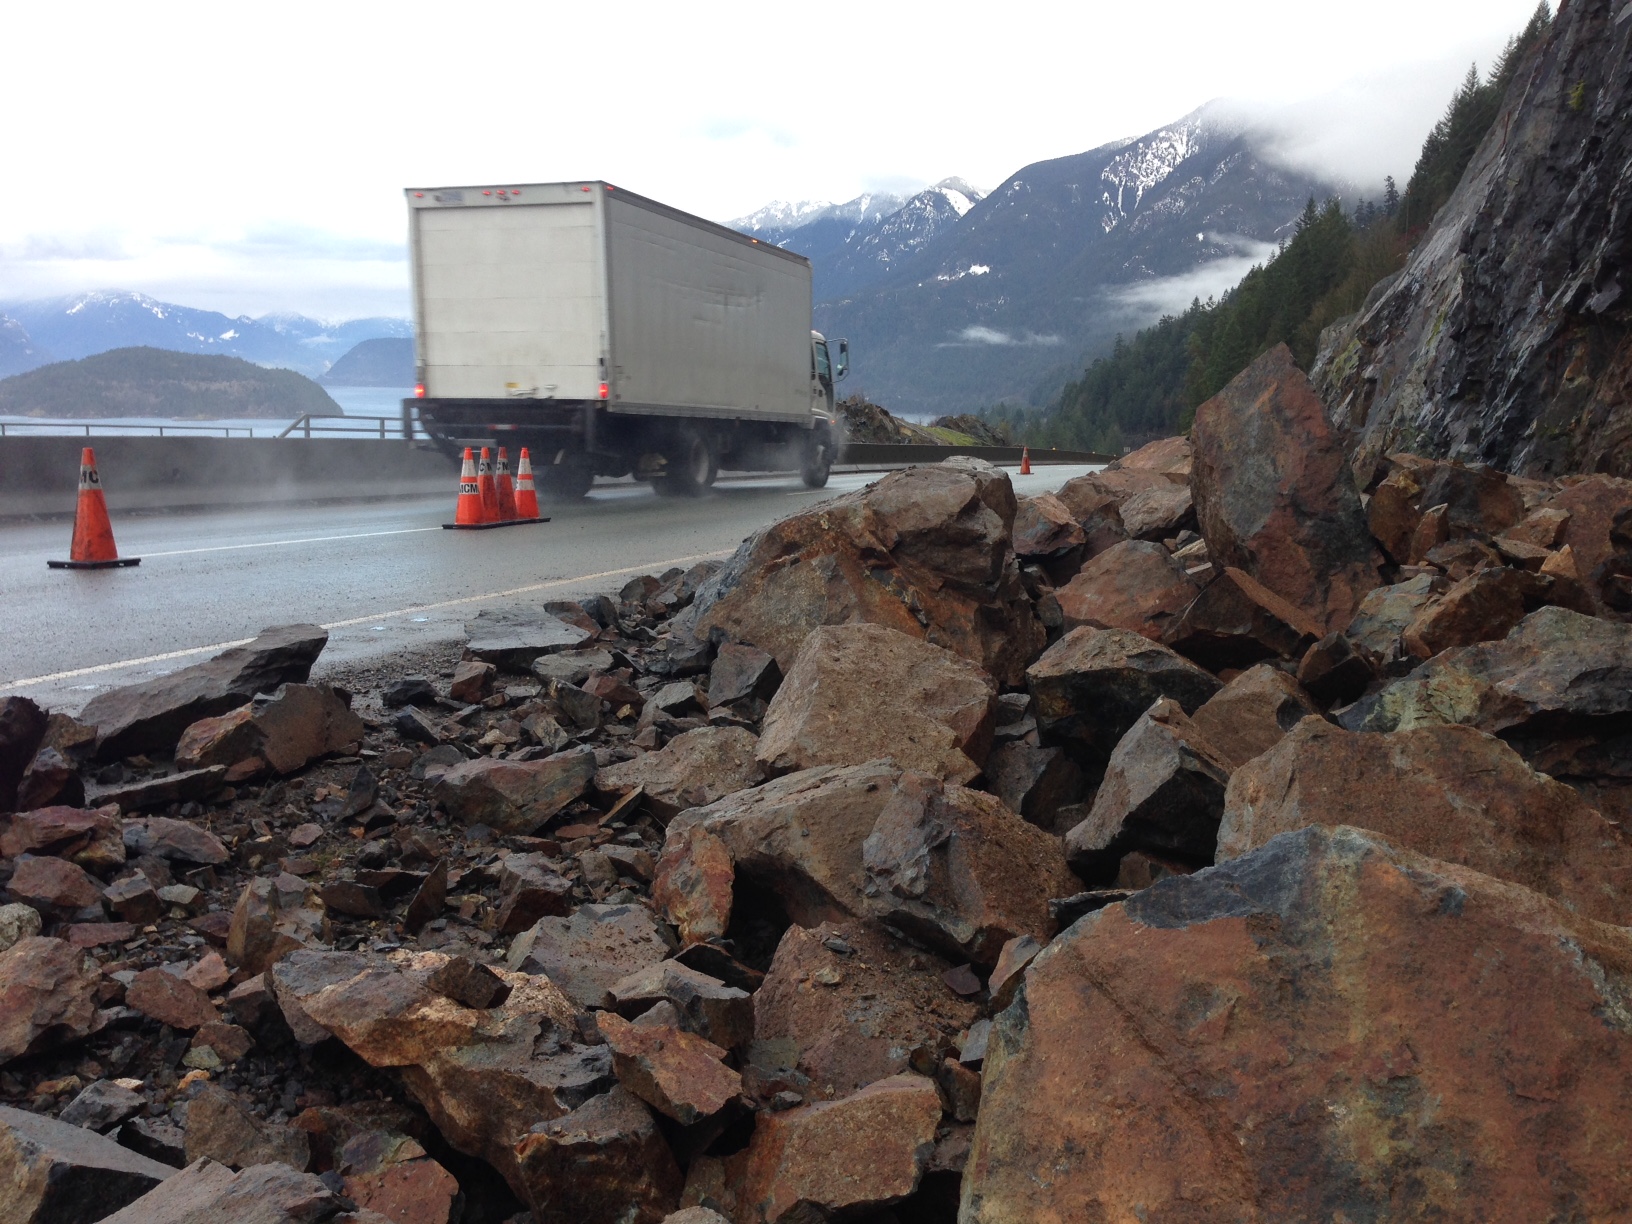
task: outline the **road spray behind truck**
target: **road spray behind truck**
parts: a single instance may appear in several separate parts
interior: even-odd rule
[[[718,470],[798,470],[808,487],[824,486],[839,443],[834,423],[834,384],[849,364],[846,341],[830,344],[812,329],[812,271],[807,258],[599,181],[527,185],[407,190],[417,334],[417,399],[408,403],[431,439],[449,452],[468,444],[529,446],[541,490],[558,497],[582,497],[596,475],[650,479],[661,494],[696,495],[711,485]]]

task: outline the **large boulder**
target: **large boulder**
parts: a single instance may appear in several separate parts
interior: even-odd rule
[[[1444,651],[1406,677],[1356,703],[1339,717],[1350,730],[1388,731],[1441,723],[1462,723],[1493,733],[1540,727],[1556,733],[1568,729],[1581,730],[1632,714],[1632,627],[1549,605],[1531,613],[1502,640]]]
[[[304,683],[328,639],[327,631],[316,625],[291,625],[263,630],[252,642],[229,649],[208,660],[160,677],[100,694],[86,704],[78,720],[97,729],[96,758],[110,760],[148,752],[170,751],[187,727],[201,719],[222,715],[247,703],[259,693],[270,693],[285,683]]]
[[[862,847],[862,865],[867,877],[862,911],[947,956],[992,965],[1005,942],[1022,934],[1044,941],[1054,932],[1047,901],[1079,891],[1055,836],[1018,817],[995,796],[944,783],[930,776],[908,772],[902,775]]]
[[[1189,437],[1179,435],[1151,442],[1110,463],[1105,470],[1109,472],[1131,472],[1157,474],[1174,484],[1189,485],[1193,468],[1192,446]]]
[[[9,1224],[93,1224],[139,1198],[177,1172],[173,1168],[142,1156],[90,1130],[6,1106],[0,1106],[0,1201],[0,1219]]]
[[[958,1034],[979,1019],[979,1005],[950,991],[942,977],[955,966],[939,957],[906,947],[872,924],[857,920],[806,927],[792,925],[783,935],[761,988],[754,996],[754,1064],[782,1080],[794,1071],[808,1082],[800,1084],[807,1099],[839,1098],[879,1080],[908,1071],[913,1050],[950,1048]]]
[[[675,737],[662,749],[598,771],[595,780],[596,789],[621,796],[641,788],[647,806],[660,821],[667,823],[683,810],[704,805],[765,780],[765,769],[756,758],[758,739],[748,730],[738,727],[710,727],[694,728]]]
[[[1087,544],[1088,536],[1069,509],[1054,494],[1045,493],[1018,499],[1012,534],[1013,549],[1017,557],[1029,560],[1042,560],[1062,556]]]
[[[561,1116],[612,1085],[610,1053],[603,1048],[576,1045],[573,1004],[545,977],[512,972],[499,975],[511,989],[500,1004],[487,1009],[470,1008],[436,990],[437,975],[451,960],[446,954],[401,952],[386,954],[298,951],[276,965],[270,975],[274,994],[292,1029],[306,1041],[332,1034],[371,1066],[395,1069],[450,1144],[459,1151],[485,1160],[503,1175],[520,1198],[527,1195],[527,1184],[517,1165],[516,1144],[537,1122]]]
[[[203,719],[185,729],[176,747],[177,767],[190,770],[219,765],[233,768],[234,781],[267,769],[281,775],[295,772],[320,757],[335,753],[361,740],[365,730],[362,719],[350,709],[349,697],[327,684],[281,684],[274,693],[260,695],[251,703],[220,717]]]
[[[1531,888],[1590,918],[1632,926],[1632,841],[1568,786],[1533,771],[1513,749],[1494,737],[1464,726],[1431,726],[1384,735],[1350,733],[1319,719],[1308,719],[1265,754],[1236,772],[1229,784],[1216,848],[1220,860],[1248,853],[1281,834],[1308,825],[1349,825],[1371,830],[1406,848]]]
[[[866,1212],[905,1199],[918,1188],[932,1153],[942,1106],[934,1081],[910,1074],[883,1079],[843,1099],[758,1115],[752,1139],[745,1150],[726,1159],[723,1193],[733,1207],[732,1218],[742,1224],[793,1224]]]
[[[1114,874],[1115,864],[1130,850],[1146,851],[1163,858],[1204,865],[1212,862],[1232,764],[1223,751],[1214,747],[1174,700],[1162,697],[1141,716],[1112,752],[1103,781],[1086,818],[1066,835],[1066,849],[1072,865],[1088,879]]]
[[[861,917],[887,921],[950,955],[991,963],[1005,939],[1024,932],[1045,939],[1052,929],[1046,900],[1077,891],[1057,839],[1014,815],[996,797],[901,770],[884,761],[865,765],[808,769],[684,814],[670,825],[653,887],[653,901],[689,943],[722,937],[730,928],[734,909],[744,888],[779,905],[785,918],[804,926]]]
[[[1038,732],[1044,743],[1069,747],[1080,754],[1088,764],[1102,765],[1125,733],[1158,698],[1170,697],[1190,714],[1222,687],[1216,678],[1171,650],[1130,630],[1081,627],[1061,638],[1026,672],[1035,705]]]
[[[1260,664],[1238,675],[1195,711],[1191,721],[1233,769],[1268,751],[1305,718],[1320,713],[1310,697],[1291,676],[1270,664]]]
[[[1192,493],[1188,485],[1165,481],[1135,493],[1124,501],[1119,508],[1124,526],[1131,538],[1158,541],[1174,537],[1180,530],[1194,525],[1195,520]]]
[[[1081,920],[1030,964],[1020,998],[995,1020],[985,1061],[982,1103],[963,1182],[962,1224],[1019,1224],[1042,1220],[1615,1219],[1632,1199],[1632,1024],[1626,1019],[1632,931],[1592,922],[1529,890],[1406,851],[1358,829],[1310,828],[1282,836],[1246,856],[1187,877],[1174,877]]]
[[[1410,668],[1416,661],[1409,658],[1402,641],[1403,635],[1420,614],[1442,594],[1448,585],[1443,577],[1426,573],[1417,575],[1403,582],[1378,588],[1367,594],[1358,607],[1344,634],[1356,645],[1368,651],[1384,669]]]
[[[452,817],[464,824],[483,824],[507,834],[530,834],[587,791],[596,773],[593,752],[570,751],[537,761],[518,762],[486,757],[463,762],[444,771],[435,784],[434,797]]]
[[[851,765],[888,757],[904,768],[920,770],[954,782],[968,782],[979,774],[992,742],[996,685],[981,669],[955,653],[893,629],[872,623],[815,628],[806,638],[767,712],[756,752],[769,771],[783,773],[825,765]]]
[[[678,1202],[683,1183],[681,1172],[645,1104],[620,1086],[591,1099],[562,1117],[538,1123],[517,1144],[517,1162],[537,1224],[661,1224]]]
[[[1628,519],[1632,516],[1632,480],[1603,475],[1594,475],[1566,482],[1566,487],[1548,502],[1550,508],[1570,514],[1562,535],[1561,545],[1571,550],[1581,577],[1600,614],[1616,612],[1624,617],[1630,610],[1623,599],[1615,600],[1613,573],[1632,573],[1614,562],[1631,563]]]
[[[544,916],[512,942],[508,962],[512,969],[545,976],[574,1002],[585,1010],[606,1006],[611,1000],[611,990],[631,974],[662,962],[671,951],[669,937],[643,905],[583,905],[566,917]]]
[[[171,1177],[123,1209],[100,1219],[102,1224],[316,1224],[317,1220],[377,1224],[385,1218],[369,1211],[344,1215],[348,1202],[314,1174],[298,1172],[282,1164],[256,1165],[236,1173],[210,1160],[201,1159]]]
[[[1201,594],[1201,588],[1186,574],[1182,565],[1160,544],[1131,539],[1113,546],[1091,558],[1073,579],[1055,592],[1066,629],[1087,626],[1100,629],[1127,629],[1158,642],[1167,628]]]
[[[1245,668],[1269,658],[1298,659],[1323,633],[1319,622],[1239,569],[1229,565],[1166,630],[1161,640],[1186,657],[1210,669]]]
[[[767,527],[745,542],[723,569],[701,587],[691,608],[676,619],[676,631],[704,639],[715,633],[768,650],[786,672],[810,631],[824,625],[876,623],[947,648],[977,664],[1003,684],[1018,684],[1025,667],[1045,643],[1045,632],[1021,583],[1010,540],[1017,506],[1007,474],[977,460],[958,459],[893,473],[865,489],[826,502]]]
[[[1197,411],[1192,436],[1194,455],[1193,489],[1200,529],[1213,555],[1225,565],[1237,567],[1303,611],[1326,630],[1345,628],[1363,596],[1379,584],[1378,557],[1340,438],[1329,427],[1323,405],[1283,344],[1262,356]]]
[[[0,1065],[20,1056],[37,1052],[86,1037],[102,1024],[96,998],[101,979],[94,963],[88,963],[83,952],[62,939],[27,935],[0,954]]]

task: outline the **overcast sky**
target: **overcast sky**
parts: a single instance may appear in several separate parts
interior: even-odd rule
[[[1146,132],[1222,96],[1286,123],[1294,157],[1366,183],[1409,174],[1418,146],[1472,59],[1486,65],[1535,8],[1535,0],[1277,0],[959,4],[618,3],[284,0],[276,5],[14,1],[6,6],[0,97],[7,123],[0,202],[0,301],[121,287],[234,314],[292,310],[327,318],[407,313],[403,187],[602,178],[721,221],[776,199],[847,199],[865,190],[907,191],[953,174],[988,189],[1025,164]]]

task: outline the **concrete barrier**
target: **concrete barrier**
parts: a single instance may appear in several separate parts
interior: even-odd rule
[[[341,499],[369,499],[446,494],[451,508],[456,491],[458,465],[433,449],[399,440],[123,436],[92,437],[14,436],[0,438],[0,518],[71,516],[75,508],[80,452],[87,443],[94,447],[110,511],[179,510],[238,505],[250,506]],[[849,467],[888,468],[936,462],[955,454],[966,454],[1003,464],[1019,463],[1019,447],[941,447],[917,445],[859,444],[845,446],[838,463]],[[1105,463],[1112,458],[1085,452],[1034,451],[1033,463]]]
[[[184,509],[231,505],[261,505],[344,498],[381,498],[446,493],[451,507],[456,491],[457,466],[438,452],[398,440],[101,436],[89,438],[35,436],[0,438],[0,517],[72,515],[76,503],[79,458],[85,444],[94,447],[109,507],[114,512],[151,509]]]

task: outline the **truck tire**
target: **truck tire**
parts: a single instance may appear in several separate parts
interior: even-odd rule
[[[824,425],[813,428],[801,443],[800,477],[806,488],[819,489],[825,487],[828,482],[835,456],[835,449],[830,428]]]
[[[653,481],[654,490],[661,496],[701,496],[714,483],[718,473],[718,463],[712,439],[702,431],[687,427],[677,432],[665,452],[667,463],[665,474]]]
[[[594,473],[587,465],[569,462],[542,467],[534,471],[539,495],[550,502],[561,503],[583,500],[593,484]]]

